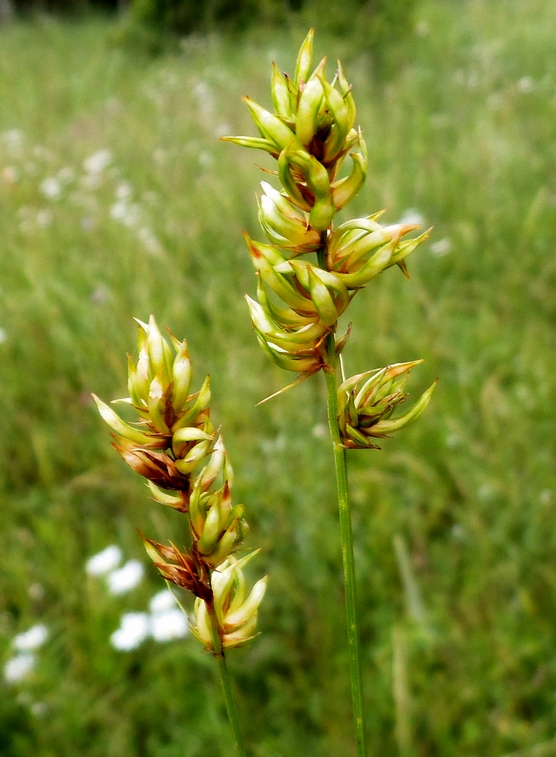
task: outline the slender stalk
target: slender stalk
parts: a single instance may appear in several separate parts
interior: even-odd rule
[[[224,651],[220,636],[218,622],[213,601],[206,601],[206,605],[211,623],[211,627],[214,651],[213,655],[216,661],[225,701],[226,710],[233,735],[235,746],[236,757],[246,757],[246,753],[241,732],[236,708]]]
[[[341,441],[337,417],[337,360],[334,337],[332,333],[327,336],[327,367],[325,371],[327,390],[327,401],[329,428],[333,444],[337,486],[341,543],[344,579],[348,637],[348,645],[351,685],[357,753],[357,757],[367,757],[362,685],[362,673],[356,598],[356,587],[353,536],[348,489],[346,450]]]

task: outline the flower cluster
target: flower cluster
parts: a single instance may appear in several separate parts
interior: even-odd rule
[[[259,220],[270,245],[246,239],[258,277],[258,301],[246,298],[259,342],[270,359],[283,368],[308,376],[326,366],[325,338],[336,331],[338,318],[346,309],[355,292],[388,267],[396,264],[405,270],[405,258],[426,238],[427,234],[401,243],[402,236],[418,227],[411,224],[399,224],[383,227],[378,222],[379,214],[345,223],[333,230],[333,218],[358,192],[365,181],[367,170],[367,151],[361,130],[354,127],[356,111],[351,89],[340,63],[332,83],[325,78],[326,58],[311,73],[313,34],[312,29],[300,50],[293,79],[273,66],[272,87],[274,114],[244,97],[261,137],[224,137],[229,141],[248,147],[263,149],[277,159],[281,192],[262,181],[263,192],[259,204]],[[341,167],[349,156],[351,169],[347,176],[340,176]],[[337,353],[342,349],[348,335],[335,340]],[[299,257],[316,252],[319,263]]]
[[[213,426],[210,415],[210,389],[208,375],[198,392],[191,393],[192,367],[187,342],[178,340],[170,333],[170,343],[163,337],[152,315],[148,324],[139,321],[138,360],[128,359],[128,398],[115,401],[130,404],[139,416],[138,422],[128,424],[110,407],[94,396],[101,416],[112,430],[113,446],[130,467],[146,478],[155,501],[188,515],[191,545],[185,552],[173,544],[165,545],[142,536],[147,552],[164,578],[190,592],[199,600],[195,605],[197,627],[205,605],[218,606],[218,594],[215,590],[221,575],[233,566],[237,581],[243,585],[241,569],[246,560],[235,561],[231,556],[242,544],[248,529],[243,517],[244,505],[233,505],[232,496],[233,472],[220,434]],[[245,620],[235,626],[233,640],[228,644],[226,624],[219,618],[220,647],[235,646],[251,637],[256,619],[258,606],[264,593],[265,578],[255,586],[256,603],[248,602],[242,616]],[[215,650],[213,637],[197,633],[208,649]]]
[[[371,438],[384,438],[418,417],[425,409],[436,385],[436,381],[423,393],[419,399],[407,413],[394,419],[390,417],[397,406],[404,401],[407,396],[404,392],[410,370],[423,360],[391,365],[380,369],[358,374],[343,382],[338,388],[338,418],[341,436],[345,447],[358,449],[367,448],[380,448],[371,442]]]
[[[257,339],[266,355],[281,368],[299,373],[302,379],[323,369],[331,373],[331,356],[343,349],[349,335],[336,336],[338,320],[358,290],[383,271],[397,264],[407,277],[406,259],[428,236],[428,231],[414,238],[402,239],[406,234],[419,228],[418,224],[403,222],[387,226],[379,224],[380,213],[348,221],[335,228],[333,222],[336,213],[347,205],[360,190],[366,178],[368,161],[366,145],[360,129],[355,127],[356,110],[351,88],[340,63],[331,83],[325,77],[326,57],[312,72],[313,34],[311,29],[300,50],[293,78],[281,73],[274,64],[271,84],[274,112],[265,109],[247,97],[243,98],[259,131],[260,137],[239,136],[222,138],[239,145],[264,150],[277,160],[277,176],[282,186],[279,190],[262,181],[263,193],[259,201],[259,221],[269,243],[256,242],[246,235],[247,244],[258,278],[257,300],[246,297]],[[344,446],[377,446],[368,443],[370,422],[353,420],[354,404],[352,400],[342,403],[342,413],[352,413],[339,421]],[[419,400],[421,410],[430,396],[432,389]],[[341,171],[347,158],[351,165],[345,176]],[[395,405],[394,401],[380,417],[384,419]],[[388,374],[392,367],[381,369]]]

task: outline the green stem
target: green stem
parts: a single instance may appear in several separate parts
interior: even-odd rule
[[[213,601],[206,601],[207,610],[211,623],[211,627],[214,651],[213,655],[216,661],[225,701],[226,710],[228,715],[230,725],[233,735],[235,746],[236,757],[246,757],[246,753],[241,732],[231,684],[231,680],[227,667],[225,655],[219,631],[219,625]]]
[[[348,646],[352,697],[354,714],[357,757],[367,757],[363,701],[361,660],[357,613],[355,568],[352,525],[348,489],[348,482],[346,458],[346,450],[341,441],[337,415],[337,358],[335,348],[334,333],[327,335],[327,365],[325,372],[327,391],[327,401],[329,428],[333,443],[337,486],[342,555],[343,564],[348,637]]]

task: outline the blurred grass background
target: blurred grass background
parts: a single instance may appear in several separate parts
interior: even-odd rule
[[[264,156],[217,141],[222,134],[255,133],[239,97],[247,93],[269,106],[270,62],[291,72],[306,26],[255,29],[241,36],[195,35],[155,58],[114,43],[114,23],[94,16],[71,23],[47,18],[0,27],[0,414],[0,664],[11,657],[13,636],[40,622],[51,631],[32,674],[19,682],[0,681],[0,754],[13,757],[229,756],[232,748],[212,662],[192,639],[118,653],[109,641],[123,611],[142,610],[162,584],[149,565],[144,583],[124,597],[114,597],[83,568],[88,557],[113,543],[147,564],[134,526],[156,539],[180,541],[182,520],[151,503],[145,488],[114,453],[89,397],[92,390],[105,399],[125,395],[126,354],[137,341],[131,316],[156,318],[190,343],[198,378],[212,375],[213,407],[236,471],[236,498],[247,503],[252,545],[264,547],[251,575],[271,574],[256,641],[229,656],[247,741],[254,757],[353,755],[351,715],[331,451],[324,437],[325,390],[319,376],[261,407],[254,404],[291,378],[266,362],[254,340],[242,295],[255,289],[241,231],[258,236],[255,197]],[[410,34],[396,49],[397,66],[383,79],[362,39],[316,32],[317,55],[341,56],[351,82],[371,157],[369,180],[347,213],[361,216],[385,207],[389,223],[410,212],[435,228],[430,242],[410,259],[411,282],[392,269],[357,296],[349,310],[354,331],[345,352],[348,373],[423,356],[427,362],[412,375],[414,397],[437,375],[441,380],[429,409],[416,425],[378,451],[350,454],[366,691],[373,755],[495,757],[556,755],[556,492],[554,412],[556,397],[556,257],[556,6],[548,0],[424,0]]]

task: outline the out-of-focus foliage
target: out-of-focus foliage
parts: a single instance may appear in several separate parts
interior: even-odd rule
[[[206,31],[220,27],[237,30],[261,23],[284,25],[298,22],[337,34],[349,35],[353,46],[362,46],[370,51],[378,64],[384,64],[386,50],[403,40],[413,30],[416,9],[421,0],[347,0],[337,3],[326,0],[208,0],[204,3],[197,0],[131,0],[131,19],[156,30],[182,34]]]
[[[281,30],[259,28],[244,36],[190,35],[173,54],[149,58],[113,44],[113,23],[102,20],[61,21],[40,16],[34,24],[14,23],[0,30],[0,749],[1,757],[229,757],[228,729],[212,661],[191,637],[165,643],[150,637],[128,652],[111,642],[124,613],[144,613],[163,584],[148,563],[133,527],[184,544],[173,512],[162,512],[112,449],[89,395],[122,396],[126,381],[125,353],[135,336],[129,317],[156,318],[189,341],[198,376],[211,371],[214,417],[223,426],[239,499],[249,508],[254,543],[263,545],[259,563],[270,578],[257,641],[229,656],[242,720],[253,757],[353,755],[334,485],[323,386],[316,377],[256,409],[256,402],[284,385],[284,373],[267,362],[254,337],[242,293],[254,294],[252,268],[240,233],[256,233],[255,183],[261,175],[243,150],[219,142],[219,135],[255,133],[240,95],[248,93],[267,108],[271,60],[290,71],[307,25]],[[387,87],[376,83],[367,53],[348,36],[316,35],[317,54],[342,58],[356,97],[371,164],[368,181],[353,206],[359,216],[387,207],[386,221],[418,219],[435,230],[410,265],[411,278],[384,275],[349,306],[355,328],[344,353],[348,373],[396,361],[426,358],[410,399],[437,376],[441,379],[428,411],[401,439],[381,441],[382,451],[349,453],[370,737],[370,757],[553,756],[556,673],[556,444],[554,430],[556,399],[556,56],[556,5],[553,0],[423,0]],[[105,578],[87,573],[87,559],[110,544],[145,565],[142,582],[125,594],[113,594]],[[50,633],[26,678],[6,681],[6,667],[16,654],[15,637],[43,623]]]
[[[93,9],[111,10],[114,9],[124,9],[127,4],[124,0],[3,0],[2,4],[4,9],[4,14],[13,13],[20,15],[37,12],[48,12],[81,13]]]

